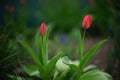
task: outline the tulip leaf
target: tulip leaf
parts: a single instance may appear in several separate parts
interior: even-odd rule
[[[57,62],[61,55],[61,52],[59,53],[54,57],[50,60],[46,67],[46,70],[44,75],[44,79],[42,80],[49,80],[52,75],[52,74],[55,69],[56,62]]]
[[[36,45],[37,53],[39,59],[41,63],[43,63],[42,58],[42,38],[39,32],[39,30],[36,35],[35,41]]]
[[[62,79],[66,76],[67,72],[64,72],[62,73],[53,80],[64,80]]]
[[[87,65],[89,66],[85,67],[83,71],[85,72],[98,68],[94,65]]]
[[[74,64],[69,64],[69,66],[71,69],[72,70],[78,70],[79,69],[78,66],[77,66]]]
[[[79,30],[78,37],[78,52],[80,61],[81,61],[83,54],[83,46],[82,42],[83,44],[82,40],[81,33]]]
[[[107,40],[105,40],[107,39],[103,40],[94,45],[86,54],[83,58],[80,63],[80,67],[79,65],[80,69],[84,69],[83,68],[85,65],[92,57],[99,49],[99,48],[105,44]]]
[[[95,70],[91,70],[87,72],[80,76],[79,80],[112,80],[112,78],[109,74],[102,72],[97,69],[93,69]]]
[[[28,74],[31,76],[36,76],[40,77],[39,72],[39,70],[37,66],[35,65],[26,63],[26,64],[23,65],[23,70]]]
[[[78,70],[79,69],[78,66],[73,63],[72,64],[68,61],[70,61],[67,56],[64,56],[62,59],[64,64],[68,65],[71,69],[72,70]]]
[[[69,71],[70,67],[69,69],[69,65],[68,65],[63,62],[63,58],[61,58],[57,61],[56,66],[57,71],[61,72],[60,73]]]
[[[40,71],[41,77],[42,75],[43,71],[44,73],[44,68],[40,62],[38,57],[37,57],[32,49],[29,45],[30,44],[28,44],[24,41],[19,41],[22,46],[27,50],[29,54],[33,59],[35,63],[38,67]],[[41,74],[41,72],[42,72],[42,73]]]
[[[62,59],[62,62],[67,65],[69,65],[69,61],[68,56],[64,56]]]
[[[48,41],[50,29],[48,27],[47,32],[43,37],[43,47],[42,45],[43,51],[42,55],[43,57],[43,61],[46,66],[48,59],[48,53],[47,55],[48,51],[47,49],[48,47]]]

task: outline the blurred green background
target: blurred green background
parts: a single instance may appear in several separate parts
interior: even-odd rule
[[[22,75],[23,72],[19,69],[21,69],[21,64],[25,63],[27,59],[29,61],[31,60],[30,59],[24,51],[24,49],[22,49],[16,41],[20,39],[25,40],[30,43],[33,44],[32,46],[34,47],[33,43],[35,35],[38,30],[41,23],[45,22],[48,28],[49,26],[51,29],[49,44],[50,58],[52,57],[54,51],[60,50],[64,50],[64,55],[68,55],[71,59],[75,60],[77,59],[76,54],[77,39],[76,32],[77,29],[83,30],[81,26],[82,20],[84,16],[88,14],[92,15],[93,21],[91,27],[87,31],[86,37],[85,41],[87,41],[85,45],[89,48],[96,41],[100,40],[104,38],[108,38],[109,39],[106,50],[102,49],[104,54],[103,55],[105,59],[105,62],[103,59],[103,63],[105,67],[104,70],[111,74],[115,79],[113,80],[119,80],[120,78],[120,70],[118,70],[120,66],[120,35],[119,37],[120,31],[120,0],[67,0],[0,0],[0,78],[4,80],[4,78],[10,71],[13,75],[14,74]],[[13,64],[9,64],[9,66],[10,70],[6,64],[10,63],[14,62],[14,66]],[[102,63],[98,63],[99,66]],[[92,43],[89,42],[91,41]],[[103,54],[98,54],[101,55]]]

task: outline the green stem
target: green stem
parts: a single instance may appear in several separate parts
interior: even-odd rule
[[[83,53],[84,49],[83,51],[84,46],[84,44],[83,46],[85,36],[86,30],[87,29],[84,29],[83,36],[81,37],[83,37],[81,42],[80,49],[80,60],[81,62],[83,55]]]
[[[81,59],[80,59],[81,61],[83,56],[84,50],[84,43],[86,31],[86,29],[84,29],[83,35],[82,38],[83,36],[82,40],[81,51]],[[83,72],[83,68],[80,68],[80,72],[79,76],[81,76]]]
[[[83,34],[83,38],[82,42],[84,43],[85,36],[86,30],[85,28]]]
[[[43,40],[44,36],[42,34],[42,60],[43,66],[45,64],[44,59],[44,47]]]
[[[82,45],[81,49],[82,48],[81,50],[82,54],[81,56],[83,57],[84,49],[84,45],[85,39],[86,29],[84,29],[83,36]]]

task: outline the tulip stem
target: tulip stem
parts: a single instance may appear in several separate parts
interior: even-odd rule
[[[43,34],[42,36],[42,47],[43,45]]]
[[[82,38],[82,43],[81,50],[81,54],[80,58],[81,56],[80,61],[81,61],[83,56],[84,50],[84,44],[83,46],[85,37],[86,31],[86,29],[84,29],[83,35]],[[83,68],[80,69],[80,74],[79,74],[80,76],[83,72]]]
[[[43,34],[42,37],[42,62],[44,66],[44,54],[43,47],[44,49],[43,38]]]
[[[82,42],[84,43],[85,36],[86,32],[86,30],[85,28],[83,34],[83,38]]]

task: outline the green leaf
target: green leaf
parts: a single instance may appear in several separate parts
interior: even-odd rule
[[[70,69],[69,65],[68,65],[64,63],[63,62],[63,58],[61,58],[57,61],[56,65],[56,69],[60,72],[62,73],[63,72],[69,71]]]
[[[39,30],[36,35],[35,41],[36,45],[37,53],[39,59],[41,63],[42,64],[43,64],[42,57],[42,38],[39,32]]]
[[[67,56],[65,56],[61,59],[63,59],[63,63],[67,65],[72,69],[70,70],[78,70],[79,69],[77,65],[75,65],[72,61],[73,64],[70,63],[70,61]]]
[[[85,67],[83,71],[86,72],[90,70],[98,68],[94,65],[87,65],[89,66]]]
[[[1,60],[0,59],[0,64],[1,66],[2,62],[4,62],[10,59],[15,56],[16,56],[16,53],[14,53],[6,57]]]
[[[81,61],[83,54],[83,46],[82,41],[81,32],[79,30],[78,37],[78,52],[80,61]]]
[[[71,69],[72,70],[78,70],[79,69],[77,65],[73,64],[69,64],[69,66]]]
[[[104,72],[102,72],[96,69],[95,70],[91,70],[83,74],[83,75],[80,76],[79,80],[112,80],[112,77],[108,74],[106,72],[107,76],[105,74]],[[109,75],[109,76],[108,76]]]
[[[33,59],[35,63],[38,67],[40,71],[41,77],[44,72],[44,68],[40,62],[38,57],[37,57],[32,49],[29,45],[30,44],[28,44],[24,41],[19,41],[22,46],[27,50],[29,54]]]
[[[107,40],[103,40],[99,42],[92,47],[86,54],[81,61],[80,66],[79,65],[80,69],[84,69],[83,68],[85,65],[92,57],[100,48],[102,46],[106,43]]]
[[[47,32],[43,37],[43,47],[42,45],[43,51],[43,55],[42,53],[43,58],[43,62],[46,67],[48,60],[48,53],[47,55],[48,51],[47,53],[48,48],[47,50],[48,46],[48,41],[50,29],[48,27]]]
[[[62,62],[67,65],[69,65],[69,61],[68,56],[64,56],[62,59]]]
[[[108,74],[104,72],[100,72],[103,74],[110,80],[113,80],[111,75]]]
[[[77,76],[79,73],[78,72],[80,71],[77,71],[73,72],[73,74],[70,78],[69,80],[78,80],[80,78],[77,78]]]
[[[31,76],[36,76],[40,77],[39,72],[39,70],[37,66],[32,64],[24,64],[23,66],[23,70],[28,74]]]
[[[59,53],[54,57],[51,59],[47,65],[45,71],[46,69],[45,73],[44,78],[43,80],[49,80],[51,76],[53,73],[53,72],[55,69],[56,62],[57,62],[61,55],[61,52]]]
[[[67,72],[64,72],[62,73],[53,80],[61,80],[66,76]]]
[[[46,65],[48,61],[48,55],[47,54],[48,42],[49,33],[50,31],[48,27],[47,32],[44,36],[41,36],[38,31],[37,35],[36,33],[36,41],[35,39],[37,51],[38,57],[41,63],[42,64],[46,66]],[[43,39],[43,44],[42,41],[42,37]]]

